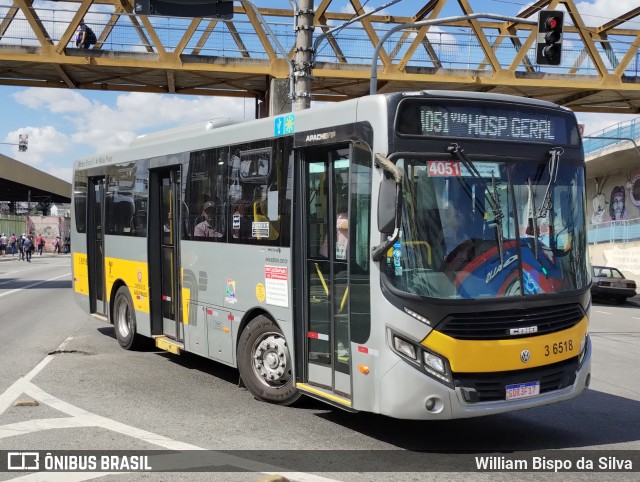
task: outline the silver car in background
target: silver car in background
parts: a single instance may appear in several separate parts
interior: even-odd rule
[[[605,297],[614,299],[618,304],[624,304],[628,298],[636,295],[636,281],[625,278],[621,271],[614,267],[598,266],[592,266],[593,276],[591,291],[592,297]]]

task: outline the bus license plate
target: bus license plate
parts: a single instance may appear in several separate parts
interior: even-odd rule
[[[540,394],[540,383],[541,382],[537,381],[518,384],[506,385],[506,400],[513,400],[531,397]]]

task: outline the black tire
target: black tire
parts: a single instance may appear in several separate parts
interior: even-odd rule
[[[113,307],[112,318],[116,337],[121,347],[127,350],[134,349],[138,343],[140,338],[136,331],[136,323],[135,312],[129,291],[126,286],[121,286],[118,290],[115,297]]]
[[[623,296],[620,296],[615,298],[615,302],[620,305],[626,304],[627,298]]]
[[[241,334],[238,345],[238,367],[243,381],[248,390],[259,400],[281,405],[289,405],[295,402],[301,395],[295,386],[295,382],[292,372],[292,363],[287,341],[276,324],[265,316],[261,315],[250,321]]]

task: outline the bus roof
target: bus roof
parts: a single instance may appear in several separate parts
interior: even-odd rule
[[[274,137],[274,121],[284,115],[265,118],[245,120],[222,117],[139,136],[124,148],[78,159],[74,164],[74,169],[103,164],[112,164],[147,157],[170,154],[173,147],[178,153],[188,141],[190,149],[198,150],[222,143],[240,143],[255,139]],[[294,113],[297,132],[327,127],[329,123],[339,118],[342,124],[357,122],[357,113],[356,104],[364,104],[377,109],[383,109],[385,105],[394,104],[401,98],[429,98],[436,99],[492,101],[571,111],[551,102],[503,94],[451,91],[445,90],[425,90],[410,92],[387,93],[351,99],[336,103],[323,105]],[[367,107],[368,114],[371,118],[372,111]],[[242,125],[243,129],[233,129],[238,125]],[[387,116],[375,116],[382,119]]]

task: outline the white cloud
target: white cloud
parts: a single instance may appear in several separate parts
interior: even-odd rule
[[[89,100],[76,91],[61,89],[30,88],[14,93],[13,97],[16,102],[32,109],[45,109],[53,113],[57,113],[80,112],[89,108],[91,104]]]
[[[586,1],[577,2],[576,7],[587,26],[599,26],[617,17],[638,7],[638,0],[618,0],[614,1],[608,0],[596,0],[592,2]],[[637,18],[632,21],[621,25],[619,28],[640,28],[640,23]]]
[[[26,152],[18,152],[18,146],[12,146],[12,150],[15,158],[27,164],[40,169],[45,160],[53,156],[62,154],[68,150],[71,144],[69,137],[52,126],[35,127],[28,126],[15,131],[8,133],[4,142],[15,142],[20,134],[29,136],[28,148]]]
[[[71,161],[82,151],[84,155],[124,148],[140,134],[156,131],[177,125],[183,125],[220,117],[231,117],[238,118],[243,116],[243,100],[232,98],[223,98],[165,95],[145,93],[127,93],[116,96],[111,94],[103,101],[91,100],[80,92],[61,89],[49,89],[29,88],[13,94],[14,100],[24,106],[35,111],[43,118],[57,118],[56,126],[24,127],[8,134],[6,142],[17,143],[18,133],[30,135],[28,152],[19,152],[16,145],[12,150],[14,158],[66,180],[71,180]]]

